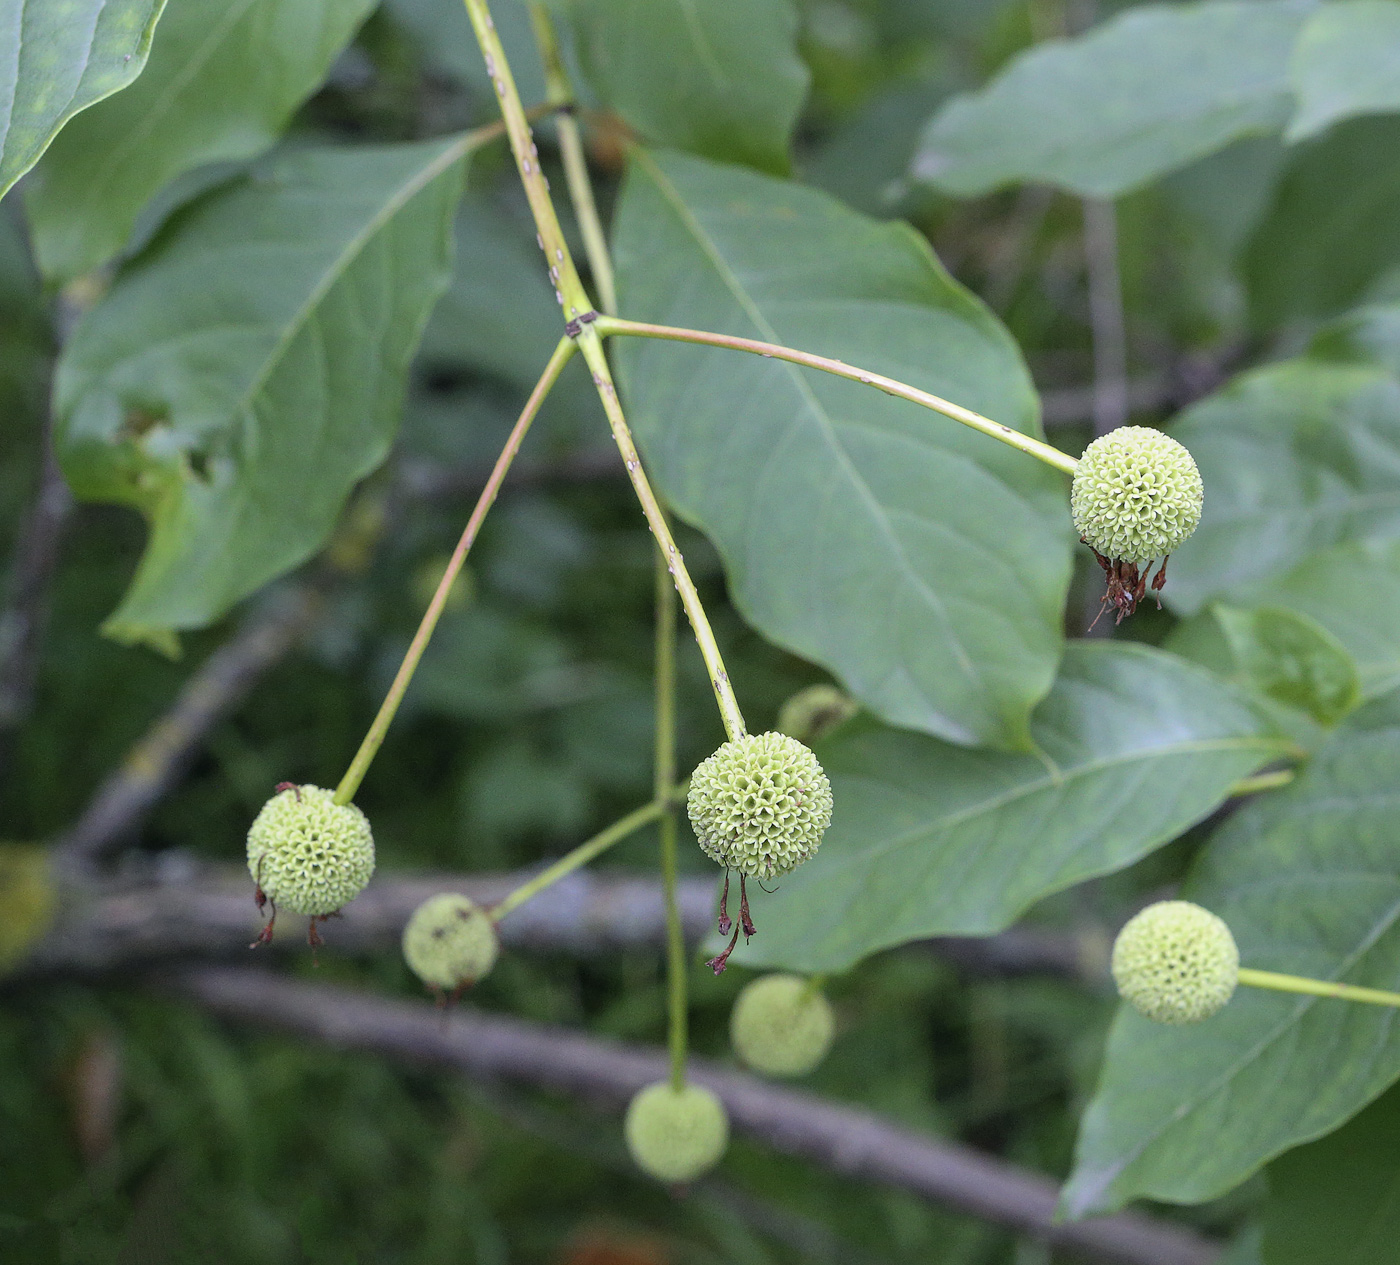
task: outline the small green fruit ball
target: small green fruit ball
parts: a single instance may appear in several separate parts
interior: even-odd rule
[[[833,801],[829,782],[814,754],[804,744],[782,733],[769,732],[728,741],[696,768],[691,779],[688,801],[689,817],[702,850],[719,864],[748,876],[767,879],[795,868],[815,852],[831,819]]]
[[[334,804],[332,791],[307,784],[284,789],[268,801],[253,822],[247,838],[247,865],[256,883],[277,908],[306,915],[323,916],[335,912],[354,898],[368,883],[376,862],[371,828],[364,814],[354,804]]]
[[[1234,939],[1224,920],[1192,902],[1173,900],[1151,904],[1128,921],[1119,934],[1112,950],[1111,970],[1121,996],[1148,1019],[1169,1024],[1190,1024],[1211,1017],[1228,1003],[1238,983],[1239,957]]]
[[[1193,457],[1183,445],[1153,428],[1125,425],[1091,442],[1080,459],[1072,484],[1071,508],[1074,525],[1083,540],[1105,558],[1143,565],[1174,552],[1195,530],[1202,514],[1203,484]]]
[[[639,1091],[628,1106],[624,1126],[625,1139],[634,1161],[646,1173],[664,1182],[687,1182],[713,1168],[725,1151],[728,1139],[728,1119],[724,1107],[713,1092],[691,1083],[676,1092],[668,1082],[657,1082]]]
[[[859,711],[859,705],[849,696],[832,684],[818,683],[804,688],[786,700],[780,709],[776,725],[778,731],[805,743],[818,741],[839,727]]]
[[[757,1072],[774,1076],[800,1076],[814,1069],[828,1053],[834,1036],[834,1016],[829,1002],[811,982],[793,974],[773,973],[752,981],[741,992],[731,1013],[730,1028],[732,1045],[742,1061]]]
[[[426,899],[415,911],[406,925],[402,939],[403,954],[409,966],[424,983],[435,989],[454,990],[474,984],[487,975],[496,961],[499,945],[495,926],[488,914],[468,898],[458,893],[442,893]]]

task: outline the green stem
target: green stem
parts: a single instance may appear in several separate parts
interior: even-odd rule
[[[741,738],[748,732],[711,627],[697,591],[673,538],[664,514],[646,476],[620,405],[601,340],[592,323],[583,327],[577,340],[585,360],[589,366],[629,477],[666,563],[701,650],[729,739]]]
[[[516,162],[565,315],[588,364],[633,487],[668,565],[705,661],[728,735],[735,739],[747,732],[706,614],[657,501],[646,478],[619,403],[604,349],[593,324],[597,317],[580,280],[558,222],[516,86],[486,0],[464,0],[506,121],[507,133]]]
[[[688,1034],[687,973],[686,951],[677,897],[678,871],[677,816],[675,802],[668,802],[659,822],[661,864],[665,901],[667,934],[668,1036],[671,1085],[677,1093],[684,1087]],[[675,733],[675,665],[676,621],[675,592],[664,557],[658,549],[656,564],[655,617],[655,743],[654,772],[656,797],[659,802],[676,780]]]
[[[680,788],[663,788],[656,799],[622,818],[571,851],[552,865],[516,889],[490,910],[490,916],[497,922],[563,877],[586,864],[608,849],[664,814],[676,795],[680,793]]]
[[[693,343],[747,352],[823,371],[885,392],[928,408],[1003,442],[1072,476],[1078,464],[1076,459],[1043,442],[942,398],[879,374],[848,365],[839,360],[753,339],[682,328],[637,322],[611,316],[600,316],[594,326],[601,336],[634,336]]]
[[[507,59],[486,0],[463,0],[483,55],[487,71],[496,92],[511,147],[537,230],[537,239],[545,255],[550,276],[567,322],[592,312],[593,306],[582,284],[558,220],[539,161],[538,151]]]
[[[1296,778],[1298,772],[1290,767],[1261,773],[1241,779],[1230,787],[1229,793],[1230,797],[1240,797],[1278,788],[1288,784]]]
[[[1342,999],[1400,1008],[1400,993],[1246,968],[1240,968],[1238,975],[1239,983],[1248,986],[1286,992]]]
[[[544,67],[547,103],[558,111],[556,125],[566,181],[603,311],[615,316],[617,308],[614,273],[604,231],[598,213],[578,124],[571,110],[574,100],[573,88],[561,57],[556,32],[548,10],[541,0],[531,0],[529,8],[537,44]]]
[[[452,586],[528,430],[545,398],[577,348],[573,340],[565,337],[560,340],[499,455],[380,709],[334,795],[334,803],[345,804],[352,800],[381,745],[443,610]]]

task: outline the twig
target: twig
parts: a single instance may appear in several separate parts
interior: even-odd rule
[[[806,1092],[774,1086],[698,1058],[692,1062],[690,1077],[720,1095],[735,1128],[782,1152],[803,1157],[846,1175],[901,1189],[1035,1236],[1095,1260],[1131,1265],[1211,1265],[1218,1248],[1190,1229],[1131,1212],[1062,1225],[1054,1222],[1057,1191],[1052,1181],[966,1147],[903,1128],[862,1109],[831,1103]],[[577,1032],[461,1008],[446,1017],[428,1004],[390,1000],[343,988],[309,985],[250,969],[205,966],[166,977],[163,986],[227,1018],[310,1037],[344,1048],[362,1050],[491,1080],[508,1080],[621,1104],[643,1086],[666,1076],[666,1052],[632,1047]]]
[[[186,682],[172,707],[144,736],[100,788],[78,821],[54,843],[54,859],[61,872],[86,870],[119,845],[178,777],[187,759],[219,719],[245,696],[262,674],[283,657],[311,625],[320,608],[320,595],[310,585],[291,588],[259,610],[231,640],[213,652]]]
[[[4,608],[0,612],[0,770],[4,764],[8,735],[25,720],[31,708],[44,627],[47,619],[49,590],[56,566],[63,531],[74,502],[60,471],[52,449],[51,421],[45,423],[42,433],[41,475],[35,497],[15,544],[6,591]]]

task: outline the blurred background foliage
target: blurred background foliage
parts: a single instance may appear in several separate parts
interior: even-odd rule
[[[538,1262],[550,1265],[763,1265],[802,1261],[1034,1265],[1057,1258],[1003,1230],[737,1143],[719,1175],[679,1201],[633,1173],[615,1128],[578,1103],[488,1087],[230,1028],[117,980],[13,983],[0,996],[0,1257],[21,1262]],[[650,796],[652,547],[583,374],[571,371],[531,436],[392,734],[360,793],[387,869],[504,870],[552,857]],[[393,459],[356,493],[336,542],[344,565],[315,638],[261,681],[143,828],[140,850],[238,861],[248,821],[279,780],[334,785],[376,708],[489,464],[557,334],[556,304],[535,263],[532,227],[502,143],[477,155],[457,228],[466,261],[428,326]],[[1095,372],[1080,200],[1036,185],[960,200],[910,182],[908,168],[929,115],[953,93],[979,85],[1023,49],[1132,7],[1070,0],[801,0],[799,50],[812,75],[798,130],[795,174],[869,214],[914,222],[952,272],[1002,316],[1026,355],[1060,447],[1076,453],[1092,434],[1086,392]],[[1135,419],[1154,424],[1238,367],[1299,352],[1324,321],[1363,301],[1400,297],[1400,123],[1387,117],[1350,120],[1295,148],[1250,138],[1118,201],[1119,252]],[[841,1035],[811,1086],[1053,1174],[1065,1173],[1114,1005],[1101,988],[1074,979],[979,975],[916,945],[882,954],[830,983]],[[34,842],[59,833],[234,621],[185,637],[179,662],[96,635],[128,583],[145,535],[134,512],[85,505],[67,530],[32,717],[3,743],[0,836]],[[462,13],[446,0],[385,0],[295,118],[289,142],[418,138],[490,119],[494,106]],[[37,281],[13,198],[0,216],[0,553],[9,552],[34,486],[55,343],[53,302]],[[473,996],[474,1004],[651,1043],[664,1038],[659,956],[626,953],[607,961],[509,955]],[[751,724],[768,728],[785,698],[822,675],[759,639],[727,604],[717,555],[696,532],[681,532]],[[1194,855],[1191,835],[1127,871],[1042,903],[1032,922],[1103,936],[1132,905],[1178,879]],[[682,639],[680,759],[688,768],[722,739],[698,653]],[[724,1059],[728,1006],[749,973],[737,968],[717,980],[695,971],[694,1048]],[[299,974],[419,995],[400,962],[336,956],[333,925],[319,971],[299,960]],[[1259,1182],[1182,1215],[1223,1234],[1250,1228]],[[589,138],[604,211],[614,200],[622,155],[604,126]],[[1083,557],[1068,632],[1079,635],[1096,604],[1097,572]],[[656,841],[645,831],[606,858],[610,868],[650,869]],[[1148,609],[1120,634],[1160,643],[1175,621]],[[542,97],[539,70],[517,67],[526,102]],[[502,2],[502,23],[521,33],[521,12]]]

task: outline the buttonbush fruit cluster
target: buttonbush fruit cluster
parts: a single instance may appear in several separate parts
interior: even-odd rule
[[[742,990],[731,1013],[731,1042],[738,1057],[753,1070],[772,1076],[800,1076],[814,1069],[828,1053],[836,1030],[831,1006],[813,982],[792,974],[774,973],[752,981]]]
[[[624,1133],[632,1158],[643,1171],[665,1182],[689,1182],[712,1168],[722,1157],[728,1142],[728,1120],[724,1107],[713,1093],[699,1085],[685,1084],[678,1092],[666,1081],[647,1086],[634,1096],[625,1115]]]
[[[687,809],[700,846],[714,861],[743,875],[766,879],[788,872],[814,855],[831,820],[832,796],[829,782],[814,754],[804,744],[785,734],[770,732],[758,735],[746,735],[725,743],[693,771]]]
[[[494,924],[489,915],[467,897],[458,893],[442,893],[426,899],[415,911],[406,925],[402,939],[403,954],[408,965],[421,980],[431,988],[452,991],[475,984],[490,972],[498,955],[498,939]]]
[[[267,801],[250,827],[247,839],[247,866],[259,888],[276,908],[318,917],[336,912],[365,888],[375,868],[375,852],[371,828],[364,814],[353,804],[337,805],[332,791],[311,785],[287,787]]]
[[[1191,453],[1179,442],[1152,428],[1125,425],[1091,442],[1080,459],[1072,484],[1071,511],[1075,528],[1085,542],[1105,558],[1142,566],[1175,551],[1194,531],[1201,518],[1204,485]]]
[[[1229,927],[1218,916],[1191,902],[1174,900],[1149,905],[1126,923],[1114,944],[1110,967],[1121,996],[1148,1019],[1167,1024],[1190,1024],[1211,1017],[1228,1003],[1238,983],[1239,955]]]

